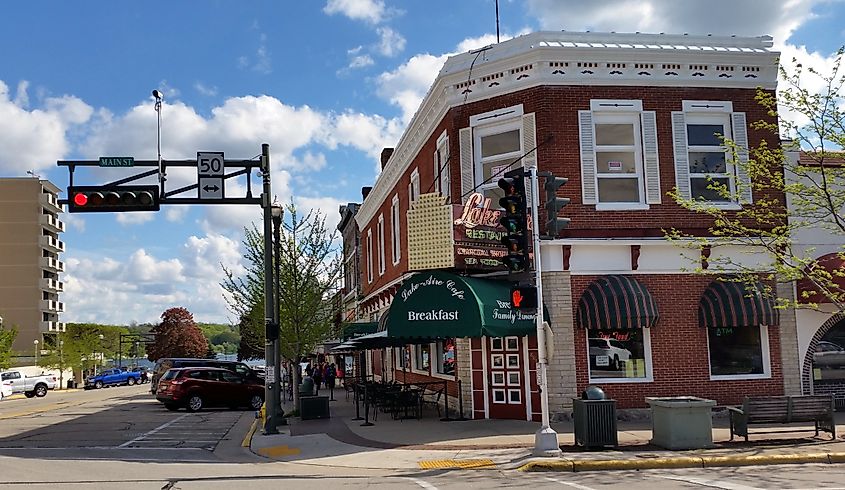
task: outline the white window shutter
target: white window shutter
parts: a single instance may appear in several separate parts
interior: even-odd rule
[[[597,204],[596,168],[594,137],[594,130],[592,116],[592,112],[583,110],[579,112],[579,126],[581,165],[582,195],[582,204]]]
[[[649,204],[660,204],[662,200],[661,191],[657,139],[656,116],[655,111],[645,111],[641,113],[643,139],[644,169],[646,193],[646,202]]]
[[[464,128],[459,131],[460,144],[461,188],[461,203],[465,203],[469,194],[475,186],[474,181],[474,170],[472,140],[472,128]]]
[[[414,202],[413,187],[412,183],[409,183],[408,186],[409,205],[409,209],[411,208]]]
[[[691,194],[689,174],[689,169],[688,142],[684,112],[676,111],[672,113],[673,144],[674,148],[674,160],[676,180],[676,187],[678,196],[682,199],[691,200]]]
[[[522,120],[522,126],[523,152],[524,156],[521,163],[524,168],[537,168],[537,151],[535,113],[523,115]],[[526,201],[530,204],[533,198],[530,185],[526,185]],[[518,166],[513,167],[518,169]]]
[[[441,176],[440,161],[441,155],[440,157],[439,149],[436,149],[433,155],[433,189],[436,194],[442,192],[440,186]]]
[[[739,112],[735,112],[731,114],[731,121],[733,133],[733,141],[736,146],[737,156],[739,165],[736,165],[737,182],[740,202],[749,204],[752,203],[752,192],[751,181],[745,167],[749,160],[749,143],[747,134],[746,117],[745,113]]]

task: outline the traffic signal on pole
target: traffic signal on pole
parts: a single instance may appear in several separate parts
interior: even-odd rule
[[[134,186],[73,186],[68,188],[68,209],[70,213],[93,212],[118,212],[141,211],[156,211],[160,210],[159,193],[159,187],[155,185],[136,185]]]
[[[511,304],[513,309],[524,310],[536,310],[538,306],[537,290],[536,286],[530,285],[513,285],[511,288]]]
[[[510,274],[518,274],[530,270],[530,264],[528,246],[530,238],[528,230],[528,217],[526,202],[524,172],[521,168],[504,174],[505,176],[498,181],[498,186],[503,190],[505,195],[498,201],[503,210],[503,214],[499,222],[506,230],[501,242],[506,246],[507,254],[502,260]]]
[[[550,175],[546,178],[544,186],[546,194],[545,206],[547,214],[546,229],[546,235],[552,238],[556,238],[560,232],[569,225],[571,219],[567,218],[558,217],[558,213],[562,208],[570,203],[570,199],[557,197],[557,190],[568,182],[567,178]]]

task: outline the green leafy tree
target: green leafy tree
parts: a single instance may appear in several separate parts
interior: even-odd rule
[[[816,250],[801,243],[800,238],[823,232],[835,243],[845,243],[845,171],[841,149],[845,147],[845,110],[842,91],[845,78],[842,67],[844,49],[840,47],[827,73],[801,65],[793,58],[791,66],[780,66],[781,90],[777,93],[758,89],[757,100],[768,112],[769,120],[752,122],[752,128],[770,134],[755,147],[744,148],[728,138],[722,138],[732,164],[750,177],[749,183],[736,178],[735,196],[751,193],[754,205],[743,205],[741,210],[731,210],[702,201],[684,198],[673,192],[674,199],[683,207],[711,216],[713,223],[709,230],[713,237],[696,237],[674,229],[667,233],[668,237],[695,251],[706,247],[714,249],[721,245],[746,245],[751,253],[765,253],[769,259],[764,266],[752,266],[730,254],[711,254],[709,270],[724,268],[735,272],[731,280],[749,283],[763,280],[771,294],[771,284],[803,280],[809,281],[817,292],[808,291],[794,301],[778,298],[779,307],[795,306],[800,299],[812,306],[821,301],[831,302],[840,310],[845,309],[845,291],[840,285],[845,274],[842,269],[830,269],[819,262]],[[725,183],[710,179],[707,187],[726,201],[732,198],[731,190]],[[792,139],[788,145],[769,144],[778,140],[781,133]],[[804,150],[804,158],[793,158],[799,150]],[[845,249],[839,248],[839,259],[845,259]],[[697,257],[692,253],[690,259],[697,263]]]
[[[325,226],[325,217],[317,210],[301,216],[292,200],[285,208],[285,218],[280,241],[281,254],[280,267],[280,346],[282,357],[293,363],[298,363],[302,357],[312,352],[317,345],[335,335],[331,299],[342,270],[341,257],[335,244],[336,236]],[[256,340],[264,338],[264,317],[263,313],[264,293],[264,258],[263,235],[254,224],[245,230],[244,244],[249,265],[244,277],[235,277],[231,271],[223,267],[227,277],[222,285],[227,294],[230,308],[240,319],[241,347],[246,339]],[[294,385],[299,384],[299,371],[294,369]],[[295,404],[299,394],[294,389]]]
[[[0,370],[4,370],[11,367],[12,353],[12,345],[18,333],[15,327],[6,328],[5,326],[0,325]]]
[[[156,335],[154,343],[147,344],[146,349],[148,358],[152,361],[167,357],[177,357],[200,358],[207,356],[209,343],[195,322],[192,315],[187,309],[180,307],[167,309],[161,316],[161,322],[150,330]]]

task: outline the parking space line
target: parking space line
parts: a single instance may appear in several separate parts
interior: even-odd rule
[[[548,481],[575,488],[579,490],[595,490],[594,488],[576,483],[570,482],[565,481],[549,477],[544,477]]]
[[[124,448],[134,443],[143,439],[148,436],[152,435],[172,425],[192,414],[187,413],[158,427],[139,436],[116,447]]]

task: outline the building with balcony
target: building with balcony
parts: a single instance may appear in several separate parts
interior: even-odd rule
[[[777,136],[755,128],[753,121],[776,121],[754,98],[759,87],[771,93],[777,88],[777,57],[770,38],[600,33],[536,32],[448,59],[355,216],[361,235],[361,321],[375,321],[392,341],[367,350],[368,369],[375,377],[412,381],[446,381],[449,396],[460,397],[468,417],[539,420],[540,400],[537,379],[537,339],[533,316],[512,308],[502,256],[498,179],[509,169],[533,168],[569,179],[557,195],[571,199],[560,215],[571,218],[570,226],[540,245],[544,308],[554,339],[554,356],[547,369],[551,413],[564,413],[586,385],[599,385],[623,408],[644,408],[646,396],[691,395],[714,399],[720,404],[735,404],[745,395],[772,395],[801,392],[794,373],[799,372],[794,322],[782,324],[762,284],[747,287],[721,280],[732,271],[708,269],[708,258],[728,256],[741,263],[763,261],[765,254],[711,237],[712,218],[679,205],[669,192],[735,211],[754,204],[747,175],[734,165],[719,136],[730,137],[743,150],[764,141],[777,146]],[[666,239],[665,230],[674,228],[713,241],[692,251]],[[724,184],[731,193],[726,197],[710,190],[712,180]]]
[[[36,178],[0,178],[0,313],[5,327],[15,326],[19,332],[12,348],[23,355],[34,355],[34,341],[38,340],[40,346],[50,345],[49,339],[45,345],[45,338],[65,330],[65,326],[58,316],[65,310],[59,296],[64,288],[59,276],[65,271],[65,263],[59,259],[65,247],[59,236],[65,231],[65,225],[59,217],[62,210],[58,203],[59,188],[50,182]]]

